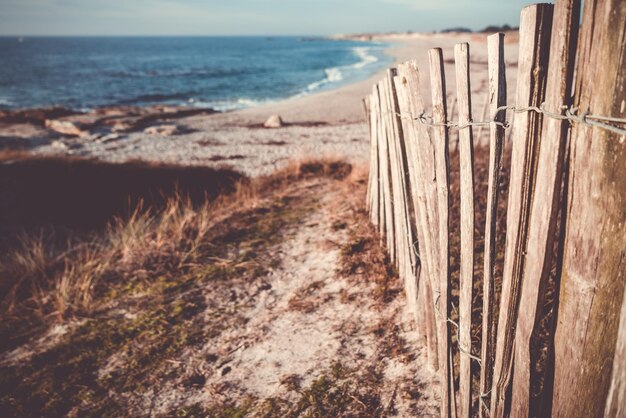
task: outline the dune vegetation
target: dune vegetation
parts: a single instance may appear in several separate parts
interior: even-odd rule
[[[385,363],[399,357],[404,364],[414,358],[397,328],[383,325],[402,311],[399,299],[387,315],[364,329],[378,348],[367,357],[340,357],[313,365],[318,368],[307,379],[294,373],[280,377],[283,397],[261,397],[208,383],[231,372],[232,350],[222,353],[210,344],[251,322],[250,310],[259,293],[271,287],[266,278],[280,267],[284,243],[319,207],[329,190],[334,190],[330,212],[339,211],[329,227],[346,238],[338,247],[338,267],[330,266],[330,278],[307,284],[286,296],[286,311],[305,317],[315,315],[325,303],[339,296],[341,304],[366,303],[385,310],[401,293],[401,287],[362,208],[366,177],[341,160],[311,160],[295,162],[275,174],[251,180],[224,168],[228,184],[211,196],[193,196],[184,181],[159,194],[149,205],[135,195],[133,211],[112,205],[114,218],[107,223],[30,225],[6,242],[0,270],[2,292],[0,334],[0,415],[5,416],[104,416],[134,415],[221,416],[322,416],[341,414],[348,416],[394,415],[398,396],[415,407],[421,399],[419,381],[398,388],[383,384]],[[323,290],[336,274],[353,279],[337,294]],[[345,333],[340,325],[335,331],[347,349],[357,343],[348,340],[359,333]],[[68,161],[83,172],[83,182],[94,168],[84,161]],[[57,174],[64,162],[42,159],[39,166],[54,166]],[[59,212],[73,203],[66,193],[64,202],[54,202]],[[198,370],[198,358],[216,370]],[[48,183],[63,184],[58,175]],[[347,207],[355,216],[345,220]],[[95,163],[99,170],[115,170]],[[29,167],[37,166],[37,160],[29,160]],[[148,190],[137,182],[136,190]],[[354,279],[360,291],[352,290]],[[217,396],[210,391],[229,394]]]

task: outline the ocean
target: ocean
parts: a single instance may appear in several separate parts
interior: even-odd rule
[[[103,106],[164,104],[208,107],[221,111],[243,108],[333,88],[366,78],[391,64],[391,58],[384,54],[385,44],[316,38],[286,37],[0,37],[0,109],[32,108],[56,105],[78,110],[85,110]]]

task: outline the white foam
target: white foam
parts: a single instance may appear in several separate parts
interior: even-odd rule
[[[202,101],[191,98],[188,101],[188,103],[195,107],[200,107],[211,108],[217,111],[229,111],[242,109],[261,105],[271,103],[271,100],[256,100],[248,98],[238,98],[230,100]]]
[[[375,56],[368,53],[372,49],[368,47],[353,47],[353,52],[356,56],[360,58],[360,61],[353,65],[353,67],[359,69],[364,67],[367,65],[377,62],[378,58]]]
[[[343,75],[341,69],[338,67],[334,67],[325,70],[326,77],[323,79],[310,84],[307,88],[308,91],[313,91],[318,89],[324,85],[334,82],[337,82],[343,80]]]
[[[359,61],[353,64],[325,69],[326,77],[323,79],[310,84],[307,87],[306,92],[312,92],[328,84],[338,82],[343,80],[346,73],[353,72],[356,70],[360,70],[367,66],[376,62],[380,59],[370,53],[372,49],[371,47],[354,47],[352,50],[353,54],[359,58]]]
[[[379,61],[377,57],[371,54],[373,47],[366,47],[360,46],[352,48],[352,53],[360,60],[356,63],[337,67],[333,67],[325,69],[325,77],[308,85],[305,90],[291,97],[291,98],[306,96],[327,85],[340,82],[346,78],[351,78],[365,67]],[[188,103],[198,107],[209,107],[218,111],[228,111],[242,109],[272,103],[276,100],[257,100],[246,98],[239,98],[230,100],[212,101],[198,101],[192,98]]]

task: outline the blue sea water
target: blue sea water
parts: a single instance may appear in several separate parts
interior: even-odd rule
[[[58,105],[74,109],[88,109],[101,106],[167,104],[209,107],[219,110],[235,109],[332,88],[365,78],[390,64],[391,59],[384,54],[384,44],[291,37],[31,37],[1,37],[0,42],[0,108],[11,109]]]

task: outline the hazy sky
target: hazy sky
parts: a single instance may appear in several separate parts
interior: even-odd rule
[[[481,29],[490,24],[508,24],[518,26],[520,9],[533,1],[509,0],[0,0],[0,34],[9,35],[223,35],[256,34],[262,35],[350,33],[372,31],[428,31],[457,26]]]

